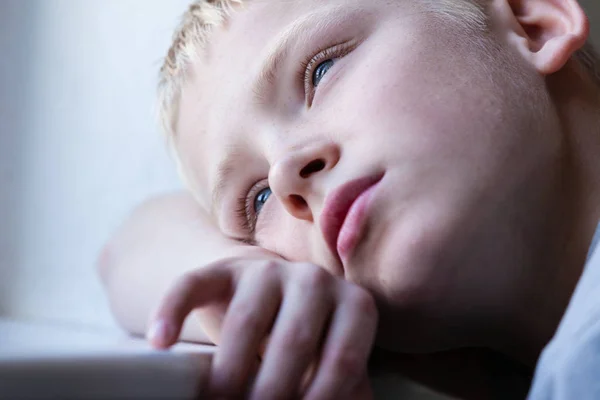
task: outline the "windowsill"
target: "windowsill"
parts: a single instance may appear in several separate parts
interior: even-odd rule
[[[180,343],[170,351],[158,351],[151,348],[144,340],[133,338],[118,332],[100,332],[78,327],[68,327],[47,323],[18,322],[0,318],[0,400],[23,398],[38,400],[47,399],[194,399],[205,383],[215,346]],[[436,400],[447,399],[417,385],[412,384],[397,374],[390,372],[371,379],[376,399],[384,400],[400,398],[415,400]]]
[[[192,399],[197,392],[207,374],[214,348],[210,346],[187,344],[176,345],[172,351],[158,351],[151,348],[144,340],[131,338],[123,334],[68,328],[57,325],[12,321],[0,319],[0,399],[23,398],[35,399],[58,398],[97,399],[124,398],[147,398]]]

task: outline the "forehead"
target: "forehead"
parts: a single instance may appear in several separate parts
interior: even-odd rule
[[[177,145],[190,179],[196,182],[199,189],[198,197],[207,207],[211,199],[207,197],[218,162],[231,147],[227,145],[233,137],[240,138],[239,131],[251,129],[253,116],[258,117],[249,98],[252,94],[253,83],[267,55],[283,33],[298,22],[309,19],[314,15],[327,14],[340,9],[351,10],[367,7],[372,1],[358,0],[330,0],[255,1],[249,0],[234,13],[224,27],[216,29],[210,35],[209,41],[198,60],[190,68],[187,83],[183,88],[177,125]]]

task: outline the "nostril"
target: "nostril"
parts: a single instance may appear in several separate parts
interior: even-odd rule
[[[322,159],[319,159],[312,161],[308,164],[300,171],[300,175],[302,178],[306,178],[313,174],[322,170],[325,168],[325,161]]]
[[[306,202],[301,196],[297,195],[291,195],[290,198],[290,200],[295,209],[303,209],[307,207],[308,206]]]

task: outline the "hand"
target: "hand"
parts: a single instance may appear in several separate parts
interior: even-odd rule
[[[267,336],[270,336],[254,383],[250,389],[250,399],[272,399],[303,397],[309,399],[371,398],[366,366],[375,337],[378,314],[372,295],[363,289],[333,276],[321,268],[311,264],[261,259],[227,259],[187,274],[171,289],[162,302],[154,319],[154,334],[149,338],[156,348],[166,348],[177,342],[185,317],[195,309],[209,309],[213,305],[222,305],[225,298],[229,303],[220,327],[219,348],[213,361],[210,379],[211,394],[217,396],[239,396],[247,393],[250,379]],[[314,368],[311,379],[304,380],[311,364]]]

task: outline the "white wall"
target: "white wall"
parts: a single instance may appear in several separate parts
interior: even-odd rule
[[[154,103],[157,72],[175,24],[189,1],[109,0],[0,0],[0,313],[12,316],[39,318],[57,318],[68,322],[110,327],[112,322],[92,265],[101,245],[132,207],[150,194],[176,187],[177,179],[163,146],[154,118]]]
[[[177,179],[163,148],[153,115],[155,83],[160,60],[168,45],[171,33],[188,0],[0,0],[0,314],[41,319],[53,318],[72,323],[111,327],[112,321],[93,268],[95,258],[103,242],[134,205],[151,194],[175,187]],[[588,5],[596,8],[593,29],[600,44],[600,5],[597,0],[587,0]]]

